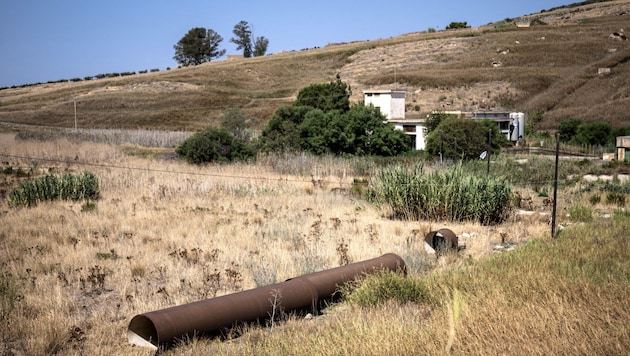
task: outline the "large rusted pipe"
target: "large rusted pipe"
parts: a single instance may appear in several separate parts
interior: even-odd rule
[[[315,313],[323,301],[333,298],[339,287],[345,283],[351,281],[364,274],[369,274],[377,270],[388,270],[406,273],[406,265],[402,258],[394,254],[387,254],[380,257],[290,279],[284,282],[236,293],[146,313],[134,316],[129,324],[127,333],[129,342],[137,345],[155,348],[168,345],[185,336],[217,334],[222,328],[228,328],[242,323],[253,322],[269,318],[275,308],[287,312],[306,311]]]

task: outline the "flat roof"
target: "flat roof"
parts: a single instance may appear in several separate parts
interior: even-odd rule
[[[404,93],[407,91],[403,90],[395,90],[383,89],[381,90],[364,90],[363,92],[364,94],[373,93],[373,94],[376,93],[382,94],[383,93]]]

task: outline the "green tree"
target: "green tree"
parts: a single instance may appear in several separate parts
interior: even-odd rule
[[[434,112],[428,116],[426,120],[427,132],[427,134],[430,133],[436,129],[443,120],[450,117],[454,117],[454,115],[443,113],[445,112]]]
[[[365,155],[394,156],[410,150],[410,137],[401,130],[395,130],[394,126],[386,123],[386,119],[380,111],[372,106],[358,104],[352,106],[345,114],[337,110],[330,111],[326,113],[319,109],[315,109],[309,112],[300,126],[301,140],[301,147],[305,150],[314,154],[320,154],[329,153],[339,155]]]
[[[296,101],[292,105],[279,108],[262,131],[259,143],[262,151],[273,152],[282,152],[304,150],[314,154],[361,155],[371,155],[392,156],[410,150],[410,139],[407,134],[386,123],[386,119],[378,109],[360,104],[349,106],[350,87],[337,76],[337,80],[327,84],[313,84],[301,90]]]
[[[452,22],[444,29],[448,30],[453,29],[458,29],[469,28],[471,27],[467,25],[467,22]]]
[[[299,91],[296,102],[296,105],[313,107],[325,111],[338,110],[342,112],[348,111],[350,107],[349,100],[351,93],[351,89],[349,85],[341,81],[340,76],[336,75],[336,80],[329,83],[324,83],[312,84]]]
[[[225,111],[221,123],[221,127],[225,129],[236,138],[240,139],[246,142],[251,142],[253,135],[252,128],[254,127],[256,120],[254,116],[249,116],[238,107],[234,107]]]
[[[525,136],[533,134],[537,131],[537,127],[539,123],[543,121],[544,117],[544,113],[542,110],[538,109],[529,113],[527,122],[525,126]]]
[[[233,33],[235,37],[234,37],[229,40],[237,45],[237,50],[243,50],[243,55],[246,59],[252,57],[253,52],[252,43],[252,33],[251,26],[245,21],[241,21],[234,26]]]
[[[346,122],[345,124],[344,137],[353,138],[348,148],[348,153],[359,155],[394,156],[411,150],[411,139],[404,131],[395,129],[395,127],[387,122],[386,118],[379,109],[372,106],[366,106],[362,104],[357,104],[352,106],[344,116]]]
[[[579,126],[573,141],[578,144],[589,145],[596,145],[605,146],[612,143],[612,134],[613,130],[611,125],[605,122],[588,122],[590,123],[585,123]]]
[[[256,57],[260,56],[264,56],[266,54],[269,43],[269,40],[263,36],[259,36],[261,37],[256,37],[256,39],[254,42],[254,46],[253,55]]]
[[[559,137],[562,142],[569,142],[577,133],[579,126],[582,125],[582,120],[578,118],[570,118],[561,121],[558,127],[558,131]]]
[[[220,50],[219,46],[223,39],[218,33],[211,29],[197,27],[190,30],[174,45],[175,53],[174,59],[180,64],[185,66],[190,65],[197,65],[225,55],[225,50]]]
[[[307,113],[314,108],[306,106],[299,106],[294,104],[282,106],[276,110],[273,116],[263,128],[259,141],[259,146],[262,151],[269,152],[295,152],[301,149],[300,140],[301,142],[300,125],[304,120]]]
[[[441,145],[443,157],[449,159],[477,159],[482,152],[487,150],[487,143],[488,131],[481,121],[463,118],[450,117],[442,121],[438,127],[426,137],[426,151],[433,155],[439,155]]]
[[[499,127],[495,121],[488,119],[484,119],[480,122],[483,128],[486,133],[486,139],[488,136],[488,131],[491,130],[492,145],[491,150],[492,148],[492,154],[499,154],[502,147],[507,147],[513,145],[501,131]]]
[[[246,144],[243,140],[233,137],[226,129],[210,127],[191,136],[176,148],[176,153],[190,163],[195,164],[201,164],[211,162],[225,162],[247,160],[255,156],[252,148]]]

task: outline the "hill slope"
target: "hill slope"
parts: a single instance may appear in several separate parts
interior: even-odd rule
[[[354,102],[360,101],[362,91],[368,89],[403,89],[407,91],[407,117],[421,117],[434,110],[485,110],[504,109],[528,112],[541,111],[545,114],[539,128],[555,128],[560,120],[578,116],[586,121],[604,120],[616,126],[629,125],[630,117],[626,110],[630,103],[630,41],[625,40],[623,28],[630,18],[630,0],[622,0],[558,9],[472,29],[408,34],[389,39],[329,45],[324,48],[275,54],[263,57],[206,63],[199,66],[131,76],[72,83],[55,83],[0,90],[0,122],[74,127],[74,105],[76,101],[78,126],[88,128],[147,128],[181,130],[199,129],[219,122],[225,110],[237,106],[256,117],[259,128],[269,119],[277,107],[292,102],[299,90],[309,84],[333,80],[337,73],[352,86]],[[611,72],[598,75],[601,67]],[[533,24],[528,27],[516,27],[517,24]]]

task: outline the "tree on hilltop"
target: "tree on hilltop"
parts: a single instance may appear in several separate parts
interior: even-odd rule
[[[197,65],[225,55],[226,49],[220,50],[219,46],[223,39],[218,33],[211,29],[197,27],[190,30],[174,45],[175,53],[174,59],[180,64],[185,66],[190,65]]]
[[[253,40],[252,28],[247,21],[241,21],[234,26],[233,33],[236,36],[229,40],[237,45],[237,50],[243,50],[243,55],[245,58],[249,58],[253,56],[262,56],[266,53],[269,42],[269,40],[263,36],[259,37]]]
[[[448,30],[453,29],[461,29],[470,28],[470,26],[466,23],[468,22],[452,22],[444,29]]]

